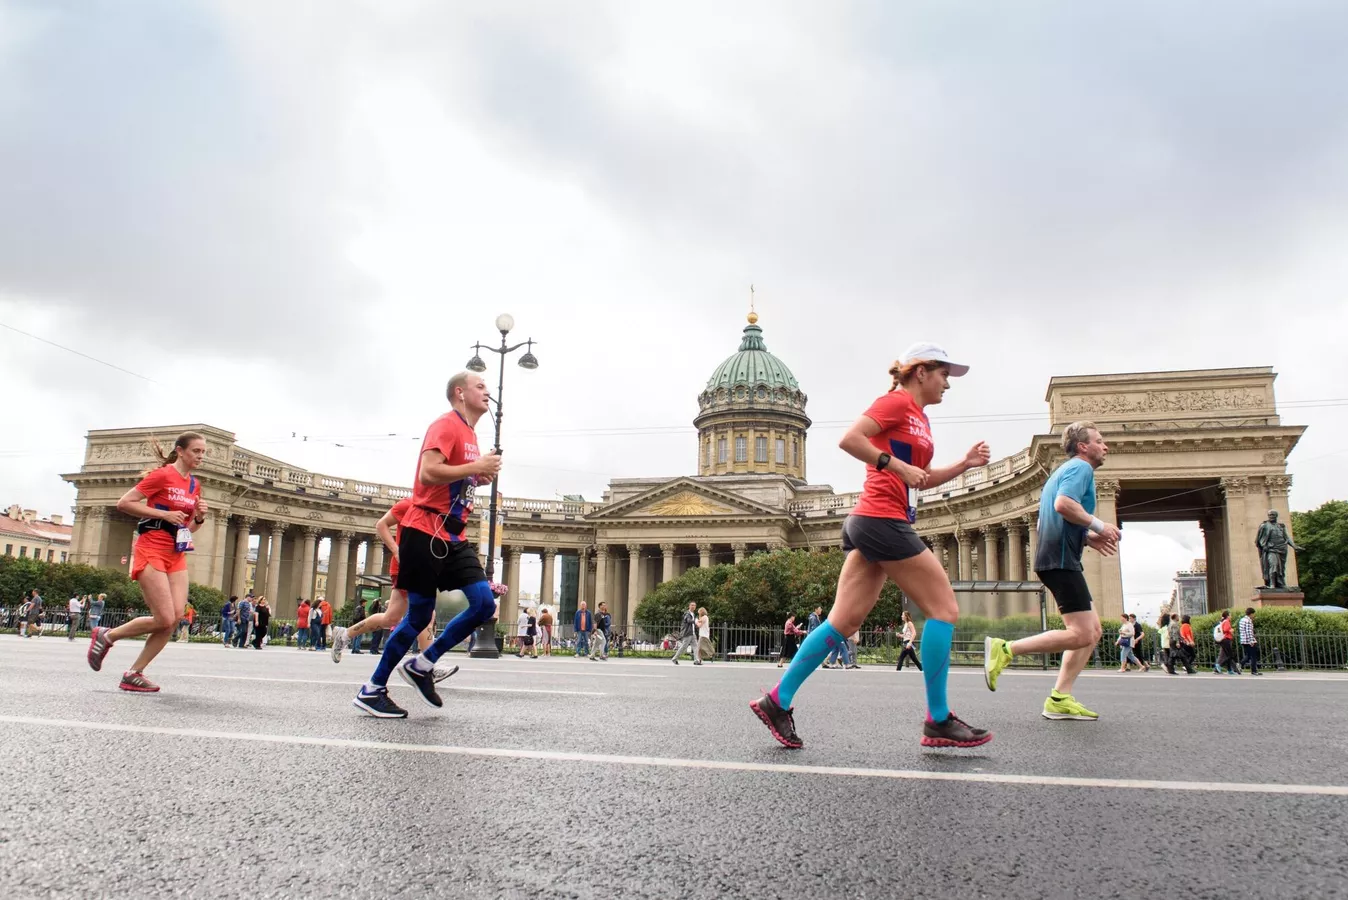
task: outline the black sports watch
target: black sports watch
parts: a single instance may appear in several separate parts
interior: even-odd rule
[[[879,456],[875,464],[875,468],[879,471],[885,471],[892,458],[890,454],[882,452]]]

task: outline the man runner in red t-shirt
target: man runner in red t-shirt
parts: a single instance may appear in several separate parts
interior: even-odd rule
[[[489,391],[483,378],[475,372],[461,372],[449,380],[446,394],[453,409],[433,422],[425,433],[414,482],[412,504],[398,530],[399,571],[394,587],[407,592],[408,613],[389,638],[375,672],[353,700],[354,706],[377,718],[404,718],[408,713],[389,698],[386,683],[396,665],[402,678],[417,689],[422,700],[435,709],[444,705],[434,686],[434,662],[496,614],[496,601],[480,563],[475,545],[463,538],[476,486],[490,482],[500,470],[501,458],[496,452],[480,455],[474,427],[488,409]],[[462,590],[470,605],[449,623],[441,634],[420,656],[399,664],[419,632],[431,622],[437,591]]]

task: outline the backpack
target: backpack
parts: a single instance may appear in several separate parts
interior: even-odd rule
[[[1225,638],[1220,622],[1213,628],[1213,641],[1220,644]]]

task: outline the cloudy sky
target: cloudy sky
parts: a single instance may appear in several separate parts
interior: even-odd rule
[[[811,400],[811,480],[853,490],[862,474],[834,448],[841,429],[886,385],[889,361],[915,338],[939,339],[975,366],[935,413],[939,457],[986,437],[997,457],[1015,452],[1048,425],[1042,396],[1051,375],[1238,365],[1274,365],[1284,421],[1311,426],[1292,458],[1295,509],[1343,496],[1347,398],[1348,70],[1342,51],[1348,8],[1333,2],[1162,3],[746,2],[435,3],[412,0],[0,2],[0,336],[6,387],[0,455],[0,501],[64,513],[75,495],[56,475],[78,468],[87,429],[202,421],[234,431],[243,445],[319,472],[408,484],[421,428],[443,408],[443,385],[504,310],[538,343],[539,370],[507,372],[504,492],[516,496],[599,495],[610,477],[694,472],[696,395],[712,368],[736,348],[752,281],[768,346],[791,366]],[[1131,527],[1123,559],[1129,607],[1152,609],[1168,594],[1171,575],[1203,552],[1195,525]],[[987,416],[977,427],[941,418]]]

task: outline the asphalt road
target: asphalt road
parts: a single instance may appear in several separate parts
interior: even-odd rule
[[[363,654],[334,665],[325,655],[275,647],[259,652],[171,644],[148,674],[165,688],[159,695],[125,695],[115,686],[134,649],[118,646],[100,674],[84,664],[85,642],[0,636],[0,670],[10,687],[0,700],[0,863],[5,897],[830,897],[1328,897],[1348,895],[1348,776],[1343,769],[1348,681],[1338,676],[1087,675],[1076,696],[1103,714],[1097,723],[1050,723],[1038,712],[1052,679],[1037,673],[1008,673],[994,695],[974,670],[952,675],[951,703],[963,718],[996,732],[993,743],[974,751],[931,751],[917,745],[924,705],[920,674],[882,669],[818,672],[797,696],[797,725],[807,747],[794,753],[777,746],[746,705],[777,678],[774,666],[626,661],[463,659],[442,711],[428,710],[403,686],[393,693],[412,713],[408,721],[371,720],[349,703],[374,663]]]

